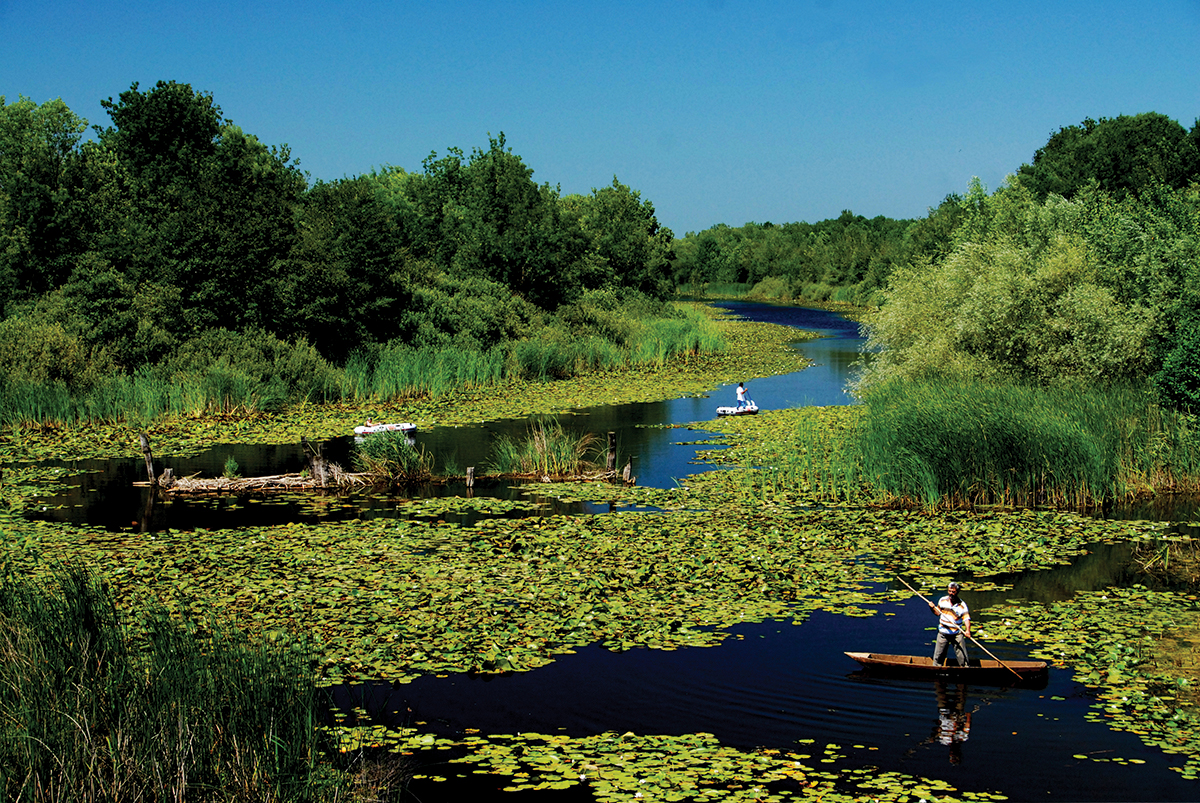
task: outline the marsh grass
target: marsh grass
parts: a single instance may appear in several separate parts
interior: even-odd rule
[[[716,324],[704,312],[682,306],[648,311],[633,304],[605,311],[603,331],[582,324],[576,328],[555,317],[523,339],[502,342],[485,349],[468,345],[418,347],[399,342],[369,347],[351,355],[344,367],[334,367],[306,346],[296,346],[267,361],[257,350],[231,349],[218,360],[205,362],[194,355],[173,365],[146,366],[134,373],[104,377],[88,387],[74,387],[60,381],[40,384],[0,376],[0,425],[70,424],[87,421],[144,425],[165,417],[191,417],[269,412],[300,402],[377,401],[443,397],[451,393],[523,381],[552,381],[586,374],[648,365],[661,366],[675,358],[724,351],[727,343]]]
[[[1098,390],[1034,388],[1010,384],[906,382],[878,387],[864,399],[868,410],[855,434],[855,446],[839,459],[859,464],[857,470],[883,493],[929,507],[990,505],[1023,506],[1049,505],[1066,508],[1086,509],[1164,490],[1193,490],[1200,479],[1200,447],[1193,418],[1160,410],[1146,392],[1121,388]]]
[[[236,633],[181,624],[161,610],[129,623],[116,610],[111,592],[81,569],[65,569],[45,585],[6,575],[0,582],[0,795],[8,801],[105,801],[172,800],[271,801],[321,798],[339,783],[319,763],[321,733],[317,720],[323,705],[308,652],[288,644],[251,643]]]
[[[578,434],[567,433],[556,420],[535,422],[524,439],[517,439],[507,436],[499,438],[493,446],[489,473],[500,475],[570,477],[597,470],[598,466],[587,458],[597,443],[597,438],[590,433]]]
[[[429,481],[433,477],[434,457],[422,446],[415,444],[407,434],[399,431],[384,431],[365,436],[354,456],[354,463],[357,470],[373,474],[389,484],[411,484]]]

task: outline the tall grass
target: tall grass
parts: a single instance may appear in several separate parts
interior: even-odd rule
[[[371,400],[387,401],[415,397],[436,397],[461,390],[496,385],[511,381],[547,381],[630,366],[663,365],[674,358],[724,350],[725,342],[714,322],[698,310],[657,310],[646,318],[635,305],[603,311],[611,336],[585,328],[580,332],[558,320],[547,324],[528,338],[504,342],[486,350],[464,347],[416,347],[398,342],[367,348],[350,356],[344,368],[336,368],[304,351],[299,356],[287,350],[271,361],[250,353],[245,364],[233,362],[241,352],[232,352],[215,361],[204,362],[193,352],[176,364],[144,368],[131,375],[115,375],[87,388],[73,388],[62,382],[39,384],[0,377],[0,426],[91,421],[144,423],[161,417],[269,411],[300,401]]]
[[[374,474],[384,481],[394,484],[409,484],[429,481],[432,476],[434,457],[422,446],[417,445],[407,434],[399,431],[384,431],[365,436],[354,456],[354,464],[358,470]]]
[[[927,505],[1051,505],[1083,509],[1164,489],[1194,489],[1200,476],[1200,440],[1192,417],[1162,411],[1148,392],[1131,389],[1049,389],[977,382],[911,382],[887,384],[872,391],[865,399],[867,410],[855,437],[862,474],[880,491]]]
[[[849,500],[862,492],[861,467],[856,442],[845,437],[844,431],[832,429],[815,418],[803,418],[797,425],[778,460],[772,465],[765,467],[764,474],[773,486],[783,488],[796,488],[819,499],[827,501]]]
[[[108,801],[205,800],[265,801],[315,799],[334,788],[318,764],[321,702],[308,652],[285,645],[254,644],[229,631],[205,631],[173,620],[161,610],[133,624],[118,614],[110,591],[79,568],[60,571],[48,587],[8,575],[0,581],[0,794],[8,801]]]
[[[397,342],[383,346],[374,362],[364,355],[355,355],[346,366],[344,386],[350,395],[356,398],[394,399],[421,395],[438,396],[460,388],[470,388],[498,383],[504,379],[506,362],[504,351],[497,349],[482,351],[466,349],[423,347],[416,348]]]
[[[629,361],[634,365],[649,365],[660,366],[679,356],[690,356],[721,351],[725,348],[725,341],[715,323],[703,314],[692,310],[686,310],[683,318],[655,319],[644,323],[635,330],[629,349]]]
[[[532,475],[556,477],[575,476],[596,469],[596,465],[586,458],[598,441],[593,434],[569,434],[555,421],[544,421],[533,424],[524,440],[506,436],[499,438],[493,446],[489,473],[504,475]]]

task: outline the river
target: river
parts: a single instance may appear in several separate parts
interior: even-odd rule
[[[869,766],[948,781],[962,790],[992,790],[1016,800],[1195,800],[1200,788],[1169,769],[1169,757],[1127,734],[1084,719],[1095,693],[1074,681],[1069,670],[1051,669],[1045,688],[938,687],[930,683],[865,677],[842,651],[915,652],[930,618],[923,603],[883,604],[878,615],[859,619],[818,612],[800,624],[769,622],[737,626],[720,646],[669,651],[638,649],[617,653],[590,645],[534,671],[498,676],[426,676],[401,688],[383,684],[340,688],[342,702],[362,703],[375,712],[402,711],[394,725],[420,721],[440,734],[459,736],[473,728],[486,734],[532,732],[583,736],[609,731],[660,734],[712,733],[731,747],[793,749],[801,738],[839,746],[844,766]],[[639,484],[665,488],[704,467],[694,464],[696,446],[680,444],[680,431],[656,426],[712,420],[717,405],[732,403],[735,386],[721,386],[707,395],[656,403],[588,408],[560,420],[570,428],[598,433],[617,431],[622,453],[632,456]],[[722,304],[742,316],[821,331],[825,338],[796,345],[817,364],[800,373],[749,381],[750,392],[762,409],[852,403],[844,386],[862,343],[854,324],[825,311],[731,302]],[[151,529],[215,527],[388,514],[388,505],[358,499],[315,511],[299,503],[246,500],[174,504],[155,512]],[[145,495],[129,485],[137,474],[137,461],[101,461],[66,495],[48,501],[45,516],[127,530],[144,514]],[[1127,547],[1099,547],[1070,566],[1019,576],[1020,596],[1050,600],[1068,589],[1122,583]],[[482,464],[492,438],[525,432],[524,420],[426,431],[417,436],[434,454],[453,455],[461,465]],[[176,473],[217,473],[231,453],[247,475],[294,470],[302,459],[297,447],[228,447],[177,463]],[[415,783],[413,800],[512,800],[504,778],[467,775],[439,785]],[[942,729],[947,706],[971,717],[968,739],[944,741]],[[562,792],[524,794],[531,799],[591,800],[585,786]],[[1079,754],[1140,760],[1137,766],[1079,761]],[[977,594],[970,601],[975,611],[1001,600],[1004,594]],[[994,645],[1001,659],[1025,657],[1018,646]],[[350,450],[346,438],[329,448]]]

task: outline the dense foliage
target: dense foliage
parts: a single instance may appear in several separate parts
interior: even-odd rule
[[[672,255],[673,236],[638,192],[616,181],[587,195],[561,196],[557,188],[533,181],[533,172],[499,135],[467,155],[457,148],[427,157],[419,174],[391,166],[359,176],[310,185],[286,146],[269,147],[225,117],[210,95],[185,84],[161,81],[146,91],[137,86],[101,103],[112,122],[86,141],[87,124],[60,101],[0,103],[0,395],[81,396],[149,376],[174,384],[207,382],[215,371],[236,385],[256,386],[240,396],[284,401],[340,394],[329,375],[351,362],[374,365],[382,352],[398,354],[407,349],[493,355],[519,374],[522,358],[510,356],[520,343],[608,336],[587,324],[598,305],[629,335],[646,316],[676,318],[673,308],[660,304],[670,289],[665,268]],[[608,342],[600,352],[629,351],[630,342]]]
[[[1062,127],[992,195],[976,179],[963,195],[951,195],[919,221],[869,220],[849,213],[818,223],[719,225],[677,242],[673,279],[687,292],[733,289],[768,300],[820,302],[834,300],[879,307],[868,320],[872,351],[882,352],[862,377],[861,390],[889,379],[982,379],[1057,386],[1153,385],[1169,407],[1200,412],[1200,343],[1196,337],[1200,275],[1200,123],[1189,130],[1159,113],[1144,113]]]
[[[113,587],[78,568],[58,572],[49,582],[5,575],[0,581],[0,713],[6,726],[0,732],[0,796],[9,801],[227,800],[251,801],[320,799],[320,791],[336,792],[333,775],[321,767],[322,735],[315,727],[328,700],[318,691],[309,653],[286,643],[253,641],[222,626],[215,631],[178,620],[159,607],[144,618],[118,613]]]
[[[875,304],[892,270],[909,259],[911,248],[906,236],[911,222],[879,217],[869,220],[845,210],[839,218],[811,224],[800,222],[780,225],[749,223],[736,229],[723,224],[687,236],[677,243],[672,268],[674,282],[690,289],[708,285],[753,285],[757,295],[777,300],[840,301],[861,304]]]
[[[1189,406],[1198,365],[1190,358],[1189,333],[1200,288],[1200,188],[1173,190],[1161,187],[1119,199],[1092,184],[1069,200],[1055,194],[1040,202],[1017,176],[990,197],[976,184],[964,201],[965,213],[954,234],[953,247],[943,260],[906,265],[894,274],[886,303],[869,321],[872,344],[883,350],[865,373],[864,386],[890,378],[991,377],[1044,385],[1144,385],[1154,375],[1175,401]]]

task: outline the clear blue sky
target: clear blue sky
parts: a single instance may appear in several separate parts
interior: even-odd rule
[[[227,117],[268,144],[287,143],[313,180],[354,176],[386,163],[417,172],[429,152],[486,147],[488,134],[505,133],[510,147],[535,171],[534,178],[570,193],[608,185],[615,175],[655,205],[660,221],[680,235],[719,223],[819,221],[849,209],[866,216],[918,217],[977,176],[993,190],[1060,127],[1093,118],[1157,111],[1190,128],[1200,113],[1200,2],[1175,0],[1144,3],[1059,0],[1036,2],[761,2],[732,0],[563,2],[205,2],[56,2],[52,0],[0,0],[0,92],[11,103],[21,94],[39,102],[58,97],[93,124],[109,125],[99,100],[164,79],[210,92]]]

